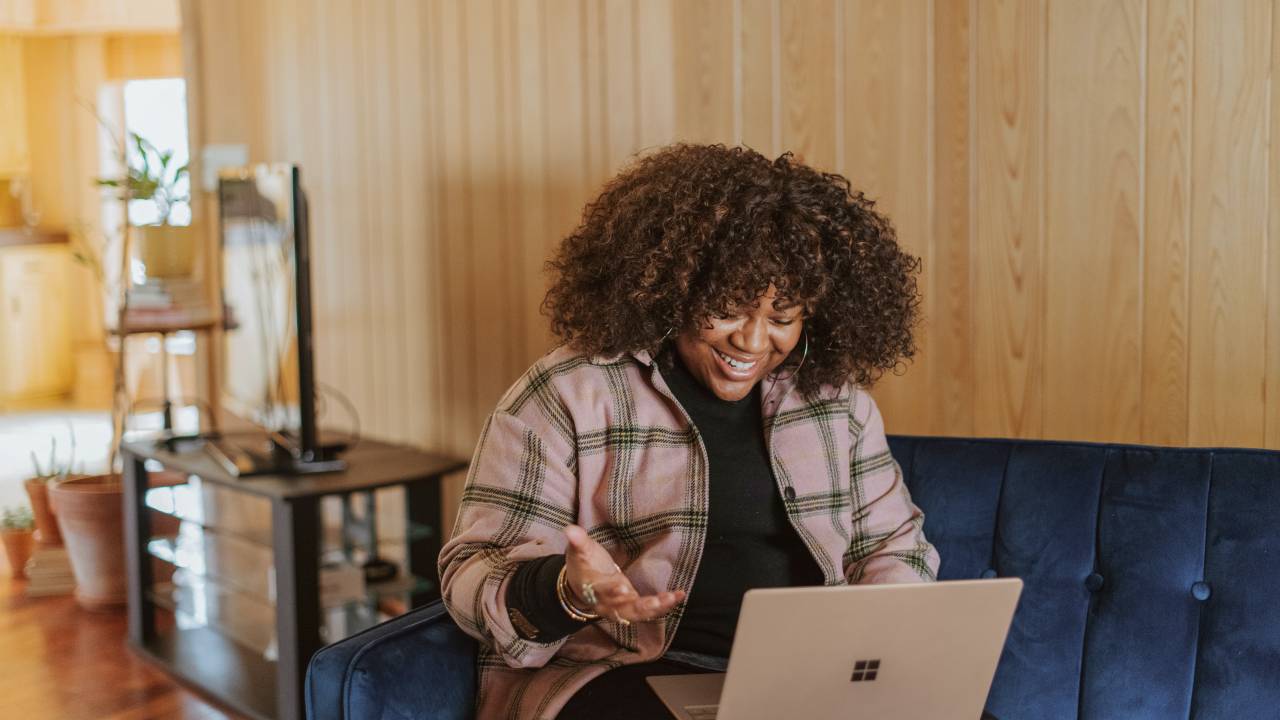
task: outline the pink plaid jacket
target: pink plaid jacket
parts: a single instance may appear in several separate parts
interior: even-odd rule
[[[562,346],[538,361],[503,397],[484,427],[469,472],[454,531],[440,556],[443,600],[457,624],[480,641],[477,720],[553,718],[573,693],[610,668],[657,659],[664,653],[679,624],[681,608],[661,620],[624,626],[607,620],[592,624],[567,638],[546,644],[522,640],[512,625],[504,601],[507,583],[518,563],[567,549],[561,528],[572,521],[584,526],[609,552],[641,594],[691,588],[701,559],[708,514],[708,463],[701,439],[647,352],[605,358],[584,356]],[[869,394],[851,384],[805,399],[789,380],[766,379],[761,389],[765,435],[777,483],[791,522],[823,572],[826,584],[914,582],[935,579],[939,557],[922,533],[923,515],[911,500],[886,441],[881,415]]]

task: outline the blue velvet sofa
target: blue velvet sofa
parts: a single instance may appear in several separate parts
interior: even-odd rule
[[[917,503],[927,512],[926,532],[942,553],[941,579],[1019,576],[1025,587],[988,700],[987,709],[1002,720],[1228,718],[1280,718],[1280,451],[1180,449],[1054,442],[892,437],[890,442]],[[436,603],[319,651],[313,659],[307,676],[306,703],[311,720],[472,717],[475,645]]]

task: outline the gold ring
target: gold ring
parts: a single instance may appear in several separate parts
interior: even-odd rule
[[[593,606],[597,604],[598,600],[591,582],[583,582],[581,586],[583,598],[591,605]]]
[[[632,623],[630,621],[621,617],[619,613],[615,612],[615,621],[619,624],[623,626],[628,626]]]

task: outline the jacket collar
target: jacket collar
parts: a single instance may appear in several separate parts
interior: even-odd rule
[[[773,414],[788,398],[792,404],[804,401],[798,393],[793,393],[797,384],[792,375],[789,374],[781,378],[772,375],[761,380],[763,394],[766,399],[766,414]],[[589,358],[589,362],[596,365],[607,365],[616,363],[626,357],[631,357],[642,366],[653,370],[655,363],[652,353],[644,348],[607,355],[594,355]],[[835,397],[843,396],[851,388],[847,385],[837,390],[829,388],[828,391],[834,390]]]
[[[646,367],[652,366],[653,362],[653,358],[651,354],[648,350],[641,349],[628,351],[606,355],[602,354],[592,355],[588,359],[591,364],[598,365],[608,365],[616,363],[625,357],[630,356]]]

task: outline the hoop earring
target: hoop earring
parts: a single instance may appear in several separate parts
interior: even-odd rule
[[[791,374],[784,377],[775,378],[775,382],[782,380],[788,380],[794,377],[803,365],[807,357],[809,346],[806,328],[804,331],[804,346],[802,354],[802,358],[799,364],[795,368]]]

